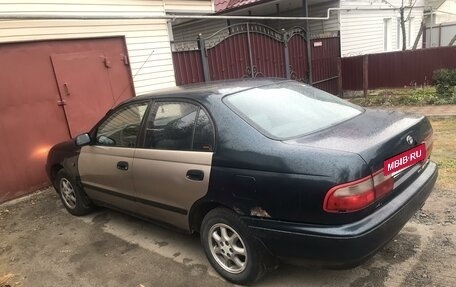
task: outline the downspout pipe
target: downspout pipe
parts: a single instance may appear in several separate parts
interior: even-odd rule
[[[362,11],[367,10],[371,11],[386,10],[398,10],[395,8],[338,8],[328,8],[327,11],[326,16],[322,17],[298,17],[264,16],[243,16],[221,15],[186,15],[164,14],[142,13],[136,13],[136,15],[126,15],[122,13],[105,15],[93,15],[89,14],[85,15],[60,15],[43,13],[35,14],[30,14],[14,12],[8,12],[4,13],[0,12],[0,20],[47,20],[51,19],[60,20],[103,20],[126,19],[161,19],[165,20],[186,19],[213,19],[236,20],[328,20],[332,11]]]
[[[161,19],[165,20],[186,19],[213,19],[236,20],[329,20],[331,11],[339,10],[339,8],[329,8],[326,17],[292,17],[270,16],[241,16],[219,15],[177,15],[165,14],[167,15],[138,13],[135,15],[114,14],[104,15],[61,15],[41,13],[37,14],[9,13],[0,13],[0,19],[16,20],[43,20],[47,19],[76,20],[101,20],[108,19],[106,20],[115,19]]]
[[[31,14],[27,12],[23,13],[17,12],[0,12],[0,20],[106,20],[133,19],[138,20],[145,19],[156,20],[195,19],[211,19],[234,20],[329,20],[332,11],[368,11],[391,10],[398,10],[398,8],[365,8],[361,7],[347,8],[334,7],[332,8],[328,8],[324,17],[289,17],[267,16],[242,16],[220,15],[187,15],[165,14],[143,13],[135,13],[135,15],[126,15],[123,13],[111,13],[104,15],[62,15],[41,13],[39,14]],[[407,6],[406,9],[411,8],[427,8],[431,6]]]

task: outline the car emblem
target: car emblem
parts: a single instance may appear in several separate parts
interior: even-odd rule
[[[413,145],[414,141],[413,137],[409,135],[406,137],[406,140],[409,145]]]

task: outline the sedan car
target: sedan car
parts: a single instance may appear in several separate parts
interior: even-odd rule
[[[392,239],[423,204],[432,190],[437,177],[437,166],[428,159],[432,148],[432,127],[426,117],[395,112],[365,109],[299,82],[273,79],[230,81],[176,88],[133,98],[112,109],[90,132],[54,146],[48,154],[47,172],[67,211],[77,216],[87,214],[96,206],[111,207],[189,233],[198,232],[209,262],[220,275],[234,283],[247,284],[256,280],[281,261],[322,267],[337,268],[356,266],[373,255],[376,251]]]

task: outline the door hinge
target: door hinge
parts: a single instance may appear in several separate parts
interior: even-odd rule
[[[128,56],[124,54],[120,54],[121,58],[121,59],[124,63],[125,65],[129,65],[129,63]]]
[[[65,95],[67,96],[71,95],[70,94],[68,83],[64,83],[63,86]]]
[[[111,68],[111,61],[109,61],[107,57],[106,58],[105,56],[103,61],[106,68]]]
[[[66,105],[66,101],[65,100],[61,100],[57,102],[58,107],[59,106],[63,106]]]

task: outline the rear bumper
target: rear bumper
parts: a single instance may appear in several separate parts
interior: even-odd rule
[[[264,219],[248,217],[243,218],[255,236],[277,257],[283,261],[295,264],[304,264],[316,266],[335,268],[343,268],[356,266],[371,257],[380,248],[390,241],[402,228],[418,209],[420,209],[433,189],[438,173],[436,164],[431,162],[421,172],[419,176],[404,190],[392,200],[372,214],[358,222],[337,226],[327,226],[303,224]]]

